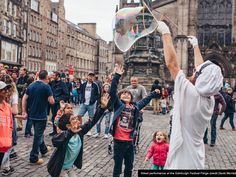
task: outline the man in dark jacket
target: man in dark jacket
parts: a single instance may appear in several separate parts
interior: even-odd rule
[[[27,74],[27,69],[25,67],[21,67],[19,71],[19,77],[16,83],[17,90],[19,95],[18,106],[18,110],[20,115],[22,112],[22,98],[25,92],[26,91],[28,78],[29,78]],[[21,131],[23,127],[23,121],[21,119],[17,119],[17,131]]]
[[[80,90],[80,107],[78,115],[81,119],[82,121],[82,117],[86,114],[84,113],[88,112],[89,117],[91,120],[94,115],[94,111],[96,102],[97,102],[100,97],[99,89],[97,84],[93,82],[94,78],[94,73],[89,73],[87,79],[87,81],[81,85]],[[91,135],[91,131],[90,133],[89,131],[87,135]]]
[[[159,84],[159,81],[157,80],[155,80],[152,86],[151,91],[151,92],[155,90],[156,89],[160,90],[160,94],[157,94],[153,100],[152,99],[153,107],[153,114],[159,114],[160,110],[160,101],[162,94],[162,88]]]
[[[223,115],[221,114],[225,111],[226,107],[226,103],[223,96],[219,93],[220,94],[214,95],[215,102],[214,111],[210,121],[211,129],[211,142],[210,146],[213,147],[215,146],[216,136],[216,124],[218,116],[219,115]],[[207,128],[204,135],[204,144],[207,144],[208,139],[207,136],[208,132],[208,128]],[[219,108],[219,104],[221,104],[221,109]]]
[[[229,87],[228,89],[227,87],[227,94],[225,94],[226,107],[225,114],[222,120],[221,119],[220,129],[223,130],[224,130],[223,126],[225,121],[228,119],[229,116],[230,120],[231,121],[229,121],[232,128],[232,131],[236,131],[236,130],[233,119],[234,119],[235,106],[235,102],[236,100],[234,99],[233,98],[233,89]]]
[[[60,73],[58,72],[54,72],[52,78],[53,76],[53,81],[49,84],[51,87],[53,94],[54,100],[55,98],[55,103],[51,108],[52,114],[53,132],[48,135],[52,136],[56,134],[56,126],[54,124],[55,117],[59,108],[60,108],[60,104],[59,104],[62,99],[65,103],[67,101],[70,95],[66,85],[61,79]]]

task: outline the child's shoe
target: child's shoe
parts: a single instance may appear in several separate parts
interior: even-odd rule
[[[14,170],[15,171],[13,167],[10,166],[8,169],[3,169],[2,174],[3,176],[7,176],[12,174],[13,172],[14,174]]]
[[[99,133],[97,133],[92,136],[92,137],[96,138],[99,137]]]

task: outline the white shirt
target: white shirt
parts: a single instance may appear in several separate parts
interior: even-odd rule
[[[85,88],[85,100],[84,104],[87,105],[89,105],[91,96],[92,87],[92,83],[88,83],[88,81]]]
[[[182,70],[181,70],[176,77],[175,82],[175,86],[174,93],[175,91],[174,100],[173,118],[172,127],[172,131],[170,141],[170,147],[167,159],[166,166],[165,164],[166,169],[204,169],[205,157],[205,149],[203,141],[204,133],[211,118],[213,112],[214,106],[214,96],[206,97],[200,96],[195,87],[191,82],[187,80]]]

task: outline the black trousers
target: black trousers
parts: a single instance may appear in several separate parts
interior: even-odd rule
[[[0,166],[1,166],[4,155],[4,153],[2,152],[0,152]]]
[[[125,166],[124,173],[124,177],[132,177],[133,164],[134,160],[134,148],[133,141],[124,141],[114,140],[114,164],[113,177],[120,177],[120,175],[122,172],[122,167],[123,161]]]

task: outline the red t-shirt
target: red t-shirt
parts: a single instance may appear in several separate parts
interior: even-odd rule
[[[115,132],[114,139],[118,140],[127,141],[133,141],[133,138],[130,138],[131,133],[133,130],[134,113],[135,109],[133,105],[126,105],[126,106],[117,119],[116,124],[116,128]]]

